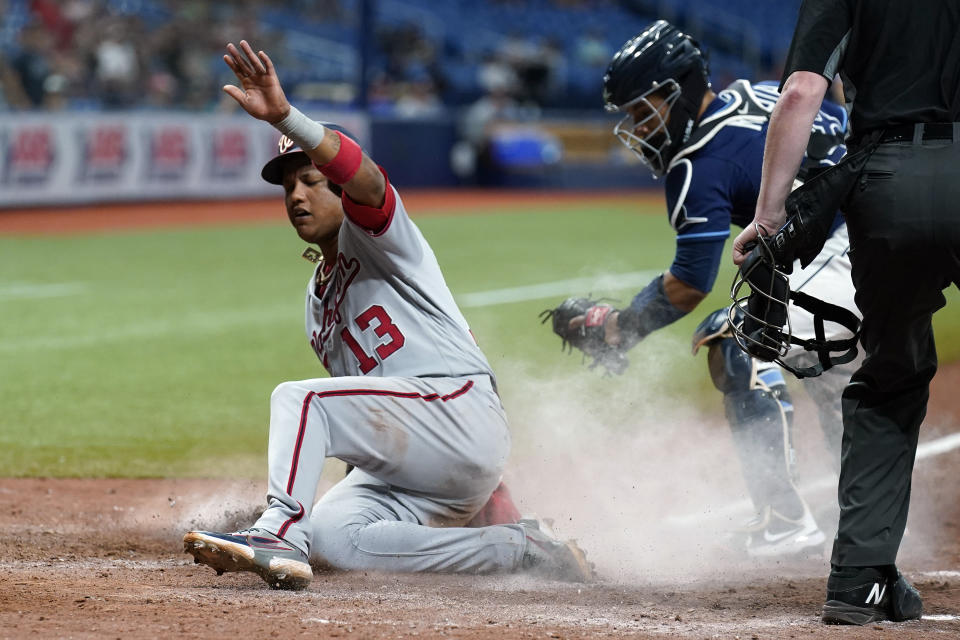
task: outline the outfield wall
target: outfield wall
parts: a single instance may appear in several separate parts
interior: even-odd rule
[[[258,177],[262,165],[275,154],[279,135],[270,127],[243,114],[153,112],[4,114],[0,121],[0,209],[121,202],[250,198],[276,193]],[[490,123],[487,146],[479,153],[475,174],[455,174],[452,160],[464,143],[460,140],[458,122],[450,113],[429,119],[371,118],[359,112],[334,112],[305,109],[314,117],[337,122],[353,132],[401,188],[459,186],[559,190],[621,190],[656,186],[649,174],[612,135],[610,122],[593,117],[548,117],[522,122]]]
[[[273,188],[258,177],[261,166],[275,154],[279,135],[267,125],[244,115],[136,112],[132,113],[63,113],[5,114],[0,120],[0,208],[121,201],[224,198],[260,196],[276,193]],[[322,116],[343,124],[364,142],[369,139],[369,122],[358,113],[329,113]]]

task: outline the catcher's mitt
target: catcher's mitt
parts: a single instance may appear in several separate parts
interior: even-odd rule
[[[616,309],[607,304],[598,304],[598,301],[585,298],[569,297],[555,308],[545,310],[540,314],[541,322],[545,323],[551,318],[554,333],[561,337],[563,342],[562,347],[571,351],[574,347],[593,359],[590,368],[601,365],[610,373],[619,375],[623,373],[629,364],[625,355],[619,348],[609,345],[605,340],[604,322],[608,314]],[[584,316],[584,321],[582,325],[574,328],[570,328],[570,321],[577,316]]]

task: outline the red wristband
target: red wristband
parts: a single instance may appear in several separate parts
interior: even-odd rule
[[[344,184],[353,178],[362,163],[362,151],[359,145],[350,138],[335,130],[340,139],[340,148],[334,159],[325,165],[319,166],[313,165],[332,182],[339,185]]]

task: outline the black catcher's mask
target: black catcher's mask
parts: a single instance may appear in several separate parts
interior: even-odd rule
[[[735,338],[741,349],[759,360],[776,362],[799,378],[814,377],[835,365],[850,362],[856,357],[861,321],[851,311],[816,298],[802,292],[790,290],[787,275],[792,272],[794,257],[809,251],[803,244],[810,233],[810,221],[795,215],[773,236],[765,235],[765,230],[758,227],[758,240],[737,273],[731,291],[732,304],[728,311],[729,322]],[[798,338],[792,334],[788,306],[790,302],[810,312],[814,317],[815,338],[807,340]],[[796,368],[783,361],[792,343],[817,354],[818,363],[812,367]],[[853,333],[851,338],[826,340],[825,320],[841,325]],[[749,295],[744,289],[744,285],[749,285]],[[813,256],[820,251],[816,247]]]
[[[614,130],[614,135],[659,177],[665,174],[671,160],[694,129],[704,95],[709,87],[707,60],[697,41],[664,20],[660,20],[647,27],[642,33],[625,43],[610,61],[603,80],[603,98],[606,110],[625,114]],[[655,95],[662,100],[657,110],[649,99]],[[647,131],[637,133],[643,126]]]

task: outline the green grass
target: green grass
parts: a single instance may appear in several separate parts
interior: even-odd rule
[[[0,328],[0,475],[117,476],[239,475],[262,477],[265,470],[269,394],[280,381],[320,376],[322,371],[303,335],[302,294],[311,266],[298,256],[303,245],[285,225],[120,233],[54,237],[0,237],[0,306],[4,322]],[[599,278],[602,274],[666,269],[673,255],[672,233],[663,215],[638,215],[638,207],[593,208],[586,202],[548,211],[521,209],[497,214],[421,218],[418,222],[439,258],[454,295],[577,278]],[[688,336],[706,313],[726,304],[733,268],[725,261],[713,293],[699,310],[646,340],[631,353],[631,373],[617,380],[581,369],[579,356],[559,353],[559,341],[536,316],[563,296],[463,310],[498,374],[519,447],[524,445],[525,424],[537,417],[526,410],[523,394],[530,381],[569,376],[588,402],[636,394],[636,374],[645,376],[645,393],[677,398],[678,403],[704,409],[719,408],[719,396],[712,391],[703,356],[690,357]],[[960,358],[960,306],[954,289],[948,295],[951,304],[935,318],[941,361]],[[639,286],[612,291],[592,290],[627,303]],[[66,284],[73,288],[65,292],[42,287]]]

